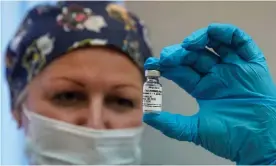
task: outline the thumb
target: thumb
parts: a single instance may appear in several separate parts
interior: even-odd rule
[[[167,112],[161,111],[163,112],[153,113],[145,113],[143,119],[144,122],[148,125],[160,131],[165,135],[171,138],[181,141],[186,141],[193,142],[198,145],[199,144],[198,133],[198,116],[197,114],[192,116],[185,116],[178,114],[174,114]]]

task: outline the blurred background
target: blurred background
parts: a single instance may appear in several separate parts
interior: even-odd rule
[[[276,66],[272,64],[276,59],[275,51],[276,41],[276,23],[275,19],[276,15],[276,2],[193,2],[181,1],[171,2],[143,1],[139,2],[131,1],[119,2],[124,5],[131,11],[137,14],[147,25],[153,49],[156,56],[158,56],[161,49],[165,46],[181,42],[185,37],[195,30],[206,26],[212,22],[232,23],[240,27],[250,34],[263,51],[268,61],[269,66],[275,80],[276,77]],[[23,152],[23,133],[17,129],[17,127],[10,114],[9,99],[7,88],[4,78],[3,61],[3,53],[8,41],[15,32],[17,27],[27,10],[33,6],[40,3],[45,3],[42,1],[1,1],[1,55],[1,103],[1,128],[0,147],[1,165],[18,165],[27,164]],[[180,142],[167,138],[156,131],[147,127],[145,133],[143,141],[143,164],[173,165],[182,164],[200,164],[225,165],[233,163],[215,156],[201,148],[189,143],[184,142]],[[192,115],[198,110],[197,105],[195,101],[173,83],[169,81],[162,79],[164,98],[163,104],[164,110],[187,115]]]
[[[18,130],[15,122],[12,118],[10,111],[10,105],[9,94],[5,77],[5,72],[4,68],[5,62],[4,55],[8,42],[14,34],[25,15],[29,9],[38,4],[46,2],[47,1],[1,1],[0,11],[1,19],[0,33],[1,39],[1,51],[0,49],[1,59],[0,67],[1,73],[1,89],[0,87],[1,95],[1,127],[1,135],[0,140],[1,144],[0,147],[1,165],[20,165],[27,164],[27,161],[23,154],[24,141],[23,139],[23,132],[20,130]]]

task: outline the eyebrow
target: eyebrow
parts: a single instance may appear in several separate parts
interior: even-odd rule
[[[85,86],[81,83],[73,79],[71,79],[67,77],[63,77],[65,76],[56,78],[55,77],[50,79],[53,80],[65,80],[70,82],[79,86],[83,87]]]
[[[126,83],[122,84],[119,84],[112,87],[114,89],[128,88],[127,87],[133,88],[139,90],[140,90],[140,87],[136,85],[131,84],[127,84]]]
[[[131,83],[120,83],[111,87],[113,88],[111,89],[116,89],[129,88],[133,88],[140,91],[140,87],[138,85],[134,85]],[[80,82],[73,79],[71,79],[67,77],[63,77],[65,76],[61,77],[55,78],[50,78],[53,80],[66,80],[72,82],[72,83],[82,87],[86,86]]]

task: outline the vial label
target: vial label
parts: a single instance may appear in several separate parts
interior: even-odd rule
[[[145,84],[143,88],[143,111],[146,112],[157,111],[161,111],[162,109],[162,87],[158,84]]]

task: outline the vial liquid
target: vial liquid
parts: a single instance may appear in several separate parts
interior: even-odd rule
[[[145,75],[147,80],[146,81],[143,86],[143,111],[144,113],[151,112],[160,112],[162,109],[162,86],[159,82],[160,72],[156,70],[146,70]]]

